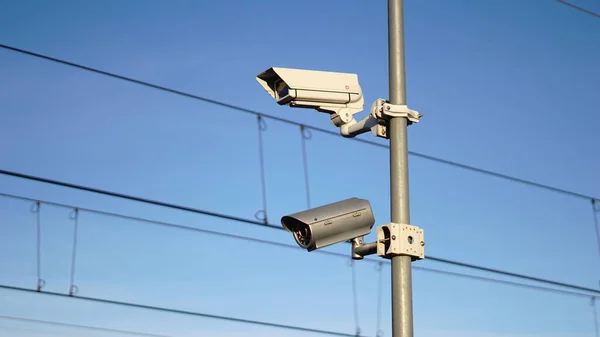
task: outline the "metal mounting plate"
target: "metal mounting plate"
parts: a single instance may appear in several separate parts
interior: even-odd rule
[[[388,120],[391,118],[402,117],[407,119],[408,125],[414,123],[418,123],[420,119],[423,115],[414,110],[409,109],[407,105],[395,105],[389,103],[383,99],[377,99],[373,104],[371,108],[371,115],[378,120],[378,124],[371,127],[371,131],[374,136],[388,139],[389,136],[387,128]]]
[[[384,116],[389,118],[402,117],[407,118],[410,122],[417,123],[423,115],[414,110],[409,109],[407,105],[396,105],[392,104],[385,102],[387,103],[383,103],[381,113]]]
[[[424,238],[424,233],[421,228],[407,224],[402,224],[390,223],[378,227],[377,232],[377,255],[382,257],[389,258],[400,255],[411,256],[413,261],[416,260],[424,259],[424,247],[425,243]]]

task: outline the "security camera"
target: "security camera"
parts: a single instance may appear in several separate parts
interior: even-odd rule
[[[361,88],[356,74],[273,67],[259,74],[256,78],[263,88],[281,105],[300,108],[312,108],[318,111],[329,113],[332,123],[338,127],[353,121],[353,115],[363,110],[364,102]]]
[[[303,248],[311,251],[369,234],[375,222],[374,216],[368,200],[356,198],[351,198],[345,200],[314,208],[282,217],[281,222],[283,227],[288,231],[292,232],[298,245]]]

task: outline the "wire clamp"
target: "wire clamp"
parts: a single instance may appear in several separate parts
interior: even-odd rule
[[[378,99],[372,104],[370,115],[377,120],[377,124],[371,127],[371,131],[374,136],[382,138],[390,138],[387,130],[389,119],[392,118],[402,117],[407,119],[407,125],[411,125],[413,123],[418,123],[420,119],[423,115],[416,111],[408,108],[408,105],[399,105],[391,104],[387,101],[383,99]]]

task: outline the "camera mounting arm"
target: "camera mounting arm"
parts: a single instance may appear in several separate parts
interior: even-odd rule
[[[377,239],[375,242],[364,244],[364,236],[358,237],[351,240],[352,246],[352,259],[357,260],[362,260],[365,256],[376,254],[381,257],[388,258],[399,255],[410,256],[413,261],[417,260],[424,259],[425,255],[424,249],[425,243],[423,229],[409,224],[404,224],[388,223],[377,228]]]
[[[394,105],[389,103],[383,99],[377,99],[372,105],[368,116],[360,121],[356,121],[353,117],[346,123],[339,125],[334,122],[335,125],[340,127],[340,132],[343,137],[351,138],[371,130],[372,134],[377,137],[388,138],[387,133],[387,126],[389,118],[398,117],[402,117],[407,118],[409,125],[413,123],[418,123],[422,114],[410,109],[405,105]],[[332,115],[332,122],[334,115]]]
[[[364,244],[364,237],[359,237],[351,240],[352,248],[351,254],[353,260],[359,260],[363,259],[366,255],[372,255],[377,253],[377,249],[378,243],[374,242],[366,244]]]

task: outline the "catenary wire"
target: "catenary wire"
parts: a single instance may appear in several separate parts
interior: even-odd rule
[[[77,189],[114,197],[175,209],[205,215],[212,216],[218,218],[236,221],[243,223],[251,224],[279,230],[284,230],[281,226],[277,226],[272,224],[265,224],[260,221],[211,212],[189,207],[154,200],[131,196],[124,194],[77,185],[24,174],[0,169],[0,174],[41,182],[47,183],[59,186]],[[508,276],[530,281],[534,281],[551,285],[575,289],[596,294],[600,294],[600,290],[575,285],[536,277],[523,274],[515,273],[487,267],[441,258],[433,256],[428,256],[427,259],[429,260],[456,266]],[[0,195],[6,195],[1,192]]]
[[[582,291],[591,292],[595,294],[600,294],[600,290],[598,289],[589,288],[565,283],[531,276],[517,273],[509,272],[498,269],[480,266],[441,258],[433,257],[427,257],[427,259],[432,260],[438,262],[451,264],[457,266],[469,268],[492,273],[497,274],[538,282],[556,286],[564,287]]]
[[[250,224],[270,227],[283,230],[284,229],[274,225],[265,225],[263,221],[253,220],[224,214],[220,213],[207,211],[195,208],[169,203],[133,196],[84,186],[33,176],[21,173],[4,170],[0,169],[0,174],[24,179],[34,181],[47,183],[53,185],[75,189],[113,197],[164,207],[199,214]]]
[[[160,226],[224,237],[291,249],[303,249],[295,245],[288,244],[227,233],[220,232],[209,230],[168,222],[160,221],[139,217],[120,214],[88,208],[78,207],[71,205],[47,201],[36,201],[41,202],[47,205],[73,209],[77,208],[80,212],[84,212],[134,221],[144,222]],[[528,284],[512,281],[500,280],[487,277],[473,275],[425,267],[413,266],[413,269],[445,275],[496,283],[518,287],[522,287],[542,291],[566,295],[582,297],[588,297],[600,295],[600,290],[590,289],[591,294],[552,288]],[[347,259],[348,255],[340,253],[324,250],[317,250],[312,253]],[[27,201],[33,201],[33,199],[0,192],[0,196]],[[371,263],[375,263],[381,266],[381,260],[377,260],[366,258],[362,260]],[[569,284],[562,287],[569,288]]]
[[[597,245],[599,256],[600,254],[600,223],[598,217],[598,213],[600,212],[600,208],[596,199],[591,199],[595,230]]]
[[[305,327],[246,319],[229,316],[218,315],[184,310],[168,308],[157,306],[147,305],[130,302],[113,300],[108,299],[84,296],[71,296],[62,293],[45,291],[39,292],[31,289],[7,285],[0,285],[0,289],[33,293],[65,298],[82,300],[92,302],[114,305],[155,311],[199,317],[249,324],[299,331],[322,334],[335,336],[352,337],[356,337],[355,334],[332,331]]]
[[[169,337],[171,336],[148,333],[125,330],[108,328],[99,327],[95,326],[74,324],[61,322],[35,319],[12,316],[0,315],[0,319],[1,319],[31,323],[35,323],[55,326],[64,327],[83,329],[94,331],[124,334],[135,336],[158,337]]]
[[[42,331],[26,327],[14,327],[4,326],[0,325],[0,336],[12,336],[12,337],[16,336],[23,337],[21,336],[30,337],[47,337],[49,336]],[[89,337],[89,335],[87,336],[84,335],[80,337]]]
[[[475,275],[471,275],[449,271],[442,270],[430,268],[425,269],[421,269],[422,271],[445,275],[458,277],[463,278],[468,278],[473,280],[477,280],[505,285],[514,286],[536,290],[543,291],[551,292],[557,294],[573,296],[587,298],[599,298],[600,293],[596,293],[596,295],[588,294],[577,292],[559,289],[552,288],[542,287],[536,285],[520,283],[516,282],[479,276]],[[413,269],[417,269],[414,266]]]
[[[595,13],[597,12],[592,11],[580,6],[574,4],[564,0],[557,0],[558,2],[571,7],[578,10],[596,17],[600,18],[600,13]]]
[[[322,128],[306,125],[286,119],[258,112],[258,111],[192,94],[128,77],[105,71],[75,63],[41,54],[29,51],[4,44],[0,44],[0,48],[46,60],[87,71],[117,79],[162,91],[215,105],[250,114],[257,115],[284,123],[299,126],[304,125],[305,128],[323,133],[342,137],[338,133]],[[574,197],[588,199],[592,199],[595,197],[554,187],[507,175],[467,165],[412,151],[409,151],[409,155],[463,169],[484,174],[534,187],[547,190]],[[384,144],[359,138],[351,138],[352,140],[384,148],[389,148]]]

